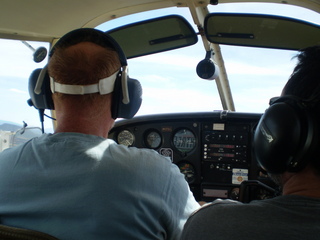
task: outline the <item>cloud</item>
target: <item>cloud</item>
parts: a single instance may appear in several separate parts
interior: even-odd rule
[[[140,111],[139,109],[138,115],[153,114],[157,113],[176,112],[188,112],[207,111],[211,111],[215,110],[222,109],[220,101],[218,94],[212,94],[213,91],[207,94],[201,91],[197,90],[190,89],[154,88],[146,88],[143,95],[143,101]]]
[[[26,93],[28,92],[17,89],[12,88],[10,89],[9,90],[9,91],[17,93],[28,94]]]
[[[228,74],[233,75],[239,75],[237,74],[244,75],[252,75],[273,76],[288,76],[288,72],[291,72],[292,68],[292,64],[283,64],[279,66],[280,65],[272,67],[274,68],[257,66],[248,63],[242,62],[229,61],[226,65],[227,70]]]

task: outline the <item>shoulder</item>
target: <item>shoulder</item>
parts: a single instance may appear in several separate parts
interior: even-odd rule
[[[194,222],[195,222],[202,225],[203,224],[205,226],[212,223],[212,221],[219,221],[216,216],[221,216],[220,214],[224,215],[228,215],[229,212],[233,212],[241,206],[245,205],[240,202],[231,200],[227,199],[227,200],[218,199],[210,203],[208,203],[204,205],[192,214],[188,220],[187,224],[191,224],[192,226]]]
[[[185,240],[194,239],[211,239],[213,235],[212,236],[213,231],[215,233],[222,232],[227,229],[230,224],[237,224],[238,220],[243,218],[243,212],[240,210],[247,205],[237,201],[226,199],[227,200],[218,199],[210,203],[205,204],[191,215],[188,219],[184,227],[181,239]],[[222,239],[221,237],[216,239]]]
[[[47,137],[47,134],[44,134],[39,137],[36,137],[29,140],[21,144],[15,145],[8,148],[7,148],[0,153],[0,157],[2,157],[19,154],[22,151],[28,149],[31,145],[32,147],[33,142],[38,142],[39,140]]]
[[[199,215],[208,214],[212,212],[219,211],[220,209],[224,209],[229,208],[229,209],[233,208],[237,208],[244,205],[243,203],[233,200],[228,199],[222,200],[224,199],[218,199],[210,203],[208,203],[204,205],[193,214],[192,216]]]
[[[234,221],[235,217],[230,215],[236,212],[234,208],[244,205],[241,203],[236,201],[228,200],[224,200],[218,199],[201,207],[191,215],[184,226],[181,239],[185,240],[194,239],[211,239],[213,235],[212,236],[212,232],[215,232],[222,228],[228,228],[227,225]]]

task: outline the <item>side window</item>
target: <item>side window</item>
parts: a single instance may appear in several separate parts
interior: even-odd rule
[[[0,39],[0,53],[1,57],[0,68],[0,122],[0,151],[18,144],[31,137],[39,135],[39,127],[41,127],[38,110],[28,105],[27,100],[29,99],[28,84],[29,77],[32,71],[37,68],[42,68],[47,62],[47,58],[38,63],[34,61],[34,51],[41,47],[49,48],[49,43],[38,42],[24,42],[16,40],[10,40]],[[52,132],[52,120],[45,118],[45,132]],[[21,128],[25,130],[22,135]],[[32,128],[31,132],[26,129]],[[24,127],[25,123],[27,124],[27,128]],[[50,115],[50,111],[45,113]],[[27,47],[25,43],[30,44]],[[34,49],[35,50],[30,49],[30,46]]]

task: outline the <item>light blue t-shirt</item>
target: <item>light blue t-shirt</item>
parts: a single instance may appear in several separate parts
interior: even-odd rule
[[[191,213],[199,207],[188,187],[187,183],[177,167],[168,159],[149,149],[130,148],[116,144],[113,140],[101,138],[96,136],[76,133],[60,133],[45,135],[34,139],[23,145],[3,151],[0,155],[0,220],[2,224],[36,230],[50,234],[62,240],[101,239],[178,239],[184,224]]]

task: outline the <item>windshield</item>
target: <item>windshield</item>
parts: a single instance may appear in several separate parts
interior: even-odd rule
[[[204,59],[206,53],[200,37],[198,43],[190,47],[128,60],[130,77],[138,79],[142,83],[143,89],[143,103],[137,115],[173,112],[192,112],[222,110],[222,106],[215,81],[203,80],[197,76],[196,67],[199,62]],[[269,99],[274,96],[279,96],[284,85],[288,79],[296,63],[296,51],[244,47],[220,45],[230,84],[236,111],[243,112],[254,112],[263,113],[268,106]],[[209,11],[222,12],[255,13],[271,14],[302,19],[313,23],[320,24],[320,14],[302,8],[283,4],[269,4],[237,3],[235,4],[221,4],[209,7]],[[146,15],[151,18],[169,14],[180,14],[193,24],[190,12],[182,8],[174,8],[154,11],[147,14],[137,14],[120,19],[116,19],[97,27],[100,29],[106,31],[122,25],[128,22],[145,20]]]
[[[196,67],[199,62],[204,59],[206,53],[200,37],[198,43],[190,47],[128,60],[130,77],[137,79],[141,82],[143,89],[143,103],[137,115],[173,112],[194,112],[222,110],[220,98],[215,81],[203,80],[197,76]],[[296,62],[294,58],[296,51],[264,49],[220,45],[230,84],[236,112],[255,112],[262,113],[268,106],[268,102],[271,97],[280,95],[282,88],[289,77]],[[28,79],[32,71],[37,68],[41,68],[46,64],[47,59],[40,63],[35,63],[32,56],[34,52],[20,41],[0,40],[0,52],[1,56],[0,73],[0,79],[1,83],[0,92],[1,103],[0,108],[0,130],[4,123],[17,125],[22,127],[24,120],[29,126],[41,127],[38,111],[26,103],[29,98],[28,89]],[[209,7],[209,11],[222,12],[265,13],[300,18],[320,25],[319,14],[304,9],[283,4],[255,4],[238,4],[221,4]],[[190,12],[183,8],[171,8],[137,14],[113,20],[99,26],[97,28],[106,31],[129,23],[171,14],[178,14],[183,16],[194,26]],[[52,121],[45,117],[45,132],[52,132]],[[48,43],[28,42],[35,49],[41,46],[48,48]],[[45,112],[50,116],[50,110]]]

